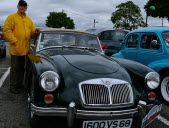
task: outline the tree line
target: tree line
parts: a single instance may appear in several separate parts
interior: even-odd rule
[[[113,12],[111,16],[111,20],[114,25],[113,28],[118,29],[123,29],[132,30],[136,29],[140,27],[146,27],[147,25],[144,21],[142,15],[141,16],[141,11],[138,5],[135,5],[132,1],[128,1],[120,4],[114,8],[116,8],[116,11]],[[47,16],[46,25],[47,27],[60,28],[62,27],[70,29],[74,29],[75,27],[74,20],[67,16],[68,15],[64,12],[49,12],[49,15]],[[167,17],[169,21],[169,15],[168,10],[169,12],[168,4],[168,0],[150,0],[145,4],[144,8],[147,14],[147,16],[158,17]]]

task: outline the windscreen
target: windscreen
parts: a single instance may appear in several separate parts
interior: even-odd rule
[[[63,33],[56,32],[54,33],[42,33],[42,35],[40,41],[39,49],[43,49],[47,47],[58,46],[73,46],[82,47],[97,48],[99,50],[101,50],[101,48],[98,40],[96,36],[89,35],[81,33],[67,33],[63,32]]]

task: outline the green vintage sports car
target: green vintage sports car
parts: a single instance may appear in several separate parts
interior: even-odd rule
[[[154,89],[159,86],[160,78],[158,74],[148,67],[133,61],[118,58],[114,58],[104,55],[97,36],[89,33],[74,30],[45,28],[40,30],[40,34],[31,46],[31,52],[35,55],[41,57],[41,63],[28,63],[26,76],[27,76],[25,80],[29,89],[29,96],[28,101],[30,121],[32,127],[36,128],[40,125],[38,121],[46,122],[49,126],[49,119],[55,118],[56,126],[54,127],[65,128],[63,127],[72,128],[129,128],[133,127],[137,128],[146,126],[160,113],[162,106]],[[60,123],[61,119],[64,123]]]

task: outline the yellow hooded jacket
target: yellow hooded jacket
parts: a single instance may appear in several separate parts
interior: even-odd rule
[[[35,33],[35,29],[36,29],[31,19],[25,14],[23,14],[18,11],[19,12],[9,15],[5,21],[3,29],[3,32],[5,37],[10,44],[9,52],[11,55],[22,56],[27,55],[29,51],[30,45],[30,41],[33,36],[34,38]]]

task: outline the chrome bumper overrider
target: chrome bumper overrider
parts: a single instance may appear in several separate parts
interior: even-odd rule
[[[56,116],[67,117],[67,123],[69,128],[72,128],[74,123],[74,119],[83,119],[106,120],[120,119],[131,118],[135,116],[138,116],[138,121],[141,121],[138,123],[141,123],[142,119],[146,114],[146,109],[150,107],[152,107],[152,105],[147,106],[145,102],[144,101],[140,101],[137,108],[133,109],[126,110],[114,111],[98,111],[80,110],[76,109],[75,103],[73,102],[70,103],[68,108],[51,107],[45,108],[47,107],[38,107],[33,104],[31,104],[31,112],[36,115],[41,116]]]

